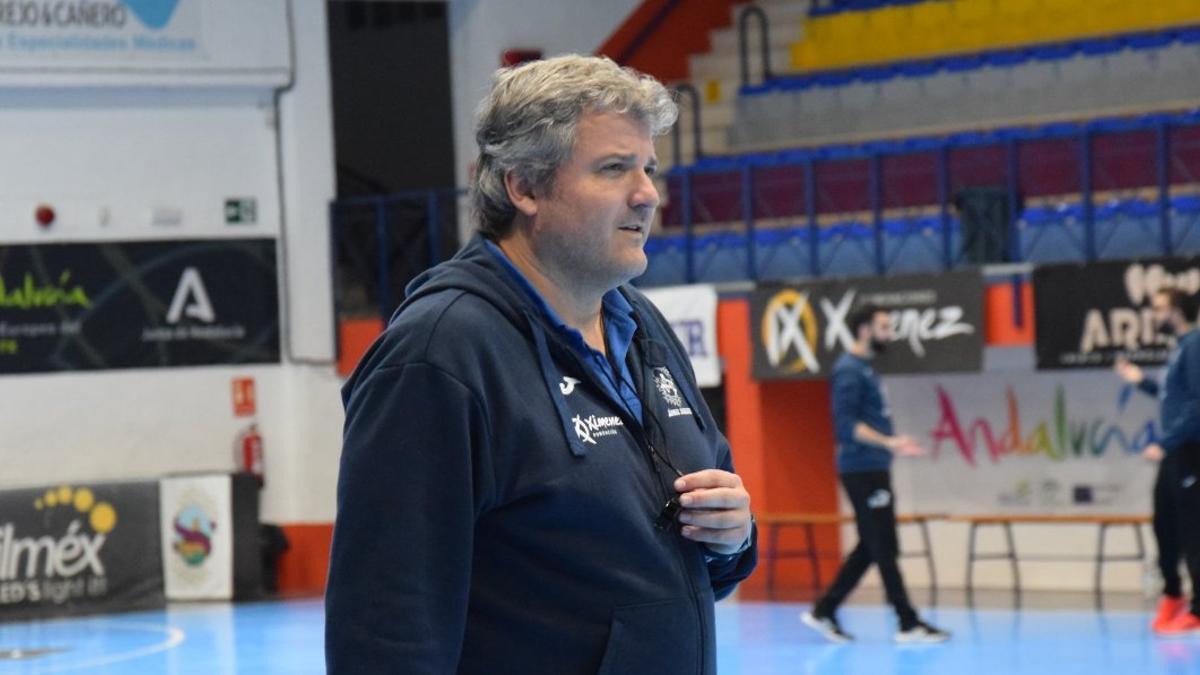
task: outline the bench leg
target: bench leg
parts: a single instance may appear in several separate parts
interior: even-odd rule
[[[808,550],[811,572],[811,580],[814,597],[814,603],[821,593],[821,588],[818,551],[814,528],[812,523],[805,523],[805,529],[808,545],[807,552]]]
[[[775,524],[765,525],[768,529],[767,537],[768,541],[768,550],[766,572],[766,593],[769,599],[774,597],[775,567],[778,556],[778,536],[780,527]]]
[[[1094,595],[1096,610],[1103,611],[1102,577],[1103,567],[1105,560],[1105,552],[1106,534],[1108,527],[1108,523],[1102,522],[1099,524],[1098,543],[1096,556],[1094,582]]]
[[[972,522],[969,529],[968,546],[968,554],[966,576],[966,583],[967,603],[969,607],[974,608],[974,602],[973,571],[976,558],[976,539],[978,524]]]
[[[1003,526],[1008,548],[1007,552],[1011,567],[1014,584],[1014,592],[1015,608],[1019,610],[1022,606],[1022,589],[1018,561],[1015,546],[1011,523],[1006,521]]]
[[[936,607],[938,598],[938,588],[935,565],[932,553],[931,540],[928,530],[928,523],[925,519],[918,522],[923,542],[925,555],[927,563],[930,582],[930,603],[932,607]]]
[[[1146,554],[1143,537],[1142,526],[1136,523],[1131,526],[1134,528],[1137,556],[1144,561],[1146,556]]]

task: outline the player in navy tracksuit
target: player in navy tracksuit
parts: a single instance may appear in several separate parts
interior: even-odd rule
[[[1184,600],[1179,566],[1181,557],[1185,559],[1193,585],[1200,576],[1200,487],[1196,482],[1200,453],[1200,333],[1195,329],[1198,307],[1195,297],[1176,289],[1161,289],[1152,296],[1151,302],[1157,328],[1163,333],[1178,337],[1171,351],[1162,385],[1147,377],[1139,367],[1120,357],[1114,366],[1121,377],[1144,392],[1161,399],[1162,441],[1145,447],[1143,454],[1148,460],[1160,462],[1155,486],[1153,527],[1159,551],[1159,566],[1165,587],[1152,624],[1154,632],[1166,635],[1200,632],[1200,594],[1194,591],[1190,608]]]
[[[642,673],[715,674],[714,601],[728,595],[753,569],[757,557],[748,494],[733,469],[730,451],[700,395],[686,353],[657,309],[625,283],[645,269],[644,244],[658,197],[650,177],[655,163],[652,139],[673,122],[676,108],[661,85],[599,58],[561,57],[500,72],[480,115],[480,155],[473,193],[481,231],[457,256],[414,281],[401,308],[345,386],[346,421],[327,597],[326,658],[329,673]]]
[[[831,377],[832,403],[836,439],[838,444],[837,465],[842,484],[854,509],[859,542],[844,562],[832,586],[815,604],[813,610],[802,617],[805,623],[833,642],[847,642],[853,639],[843,631],[836,617],[836,610],[857,585],[871,564],[876,564],[883,581],[888,601],[896,612],[899,625],[895,640],[900,643],[940,642],[948,639],[949,634],[921,620],[910,603],[897,562],[899,551],[890,468],[895,455],[920,455],[925,453],[912,437],[896,435],[879,380],[870,363],[874,356],[885,349],[892,337],[889,314],[877,307],[868,305],[855,309],[847,323],[857,342],[836,361]]]

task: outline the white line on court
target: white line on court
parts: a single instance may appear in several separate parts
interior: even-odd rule
[[[164,641],[122,653],[120,652],[72,663],[67,663],[36,669],[40,673],[58,673],[98,667],[135,659],[176,648],[185,641],[186,633],[181,629],[168,626],[118,621],[102,621],[89,623],[93,626],[161,633],[167,637]]]

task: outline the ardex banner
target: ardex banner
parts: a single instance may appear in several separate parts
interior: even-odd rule
[[[166,595],[170,600],[232,599],[234,586],[232,497],[230,474],[166,478],[161,481],[161,538]]]
[[[0,621],[28,617],[131,610],[164,606],[163,579],[158,533],[159,510],[157,482],[68,485],[0,492]]]
[[[275,246],[273,239],[232,239],[7,246],[0,248],[0,374],[17,373],[279,362],[279,318]]]
[[[846,322],[855,309],[867,303],[879,306],[891,315],[894,339],[886,354],[877,357],[874,365],[879,373],[980,371],[982,365],[983,343],[982,309],[983,303],[983,281],[977,270],[937,274],[822,281],[776,286],[759,286],[751,296],[751,328],[754,344],[754,375],[757,380],[827,378],[838,356],[855,341]]]
[[[897,492],[905,511],[965,514],[1021,512],[1149,514],[1156,466],[1139,456],[1142,448],[1159,434],[1156,401],[1120,381],[1114,374],[1102,372],[1027,373],[888,377],[883,381],[898,432],[912,435],[932,453],[927,458],[897,459],[893,467]]]
[[[1200,258],[1182,258],[1092,263],[1087,265],[1054,265],[1035,268],[1033,275],[1035,303],[1037,368],[1041,370],[1075,368],[1102,368],[1111,366],[1116,356],[1121,353],[1137,364],[1152,365],[1165,364],[1171,343],[1156,331],[1150,306],[1153,295],[1162,288],[1179,288],[1189,293],[1200,292]]]
[[[688,352],[698,383],[702,387],[720,386],[722,376],[716,338],[716,318],[718,297],[715,288],[710,285],[690,285],[684,286],[648,289],[643,291],[670,323],[677,336]]]

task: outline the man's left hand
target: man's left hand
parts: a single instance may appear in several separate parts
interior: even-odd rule
[[[725,555],[735,553],[749,538],[751,530],[750,496],[738,475],[722,470],[710,469],[683,476],[676,480],[674,487],[680,493],[682,534],[685,538],[705,544],[714,554]]]

